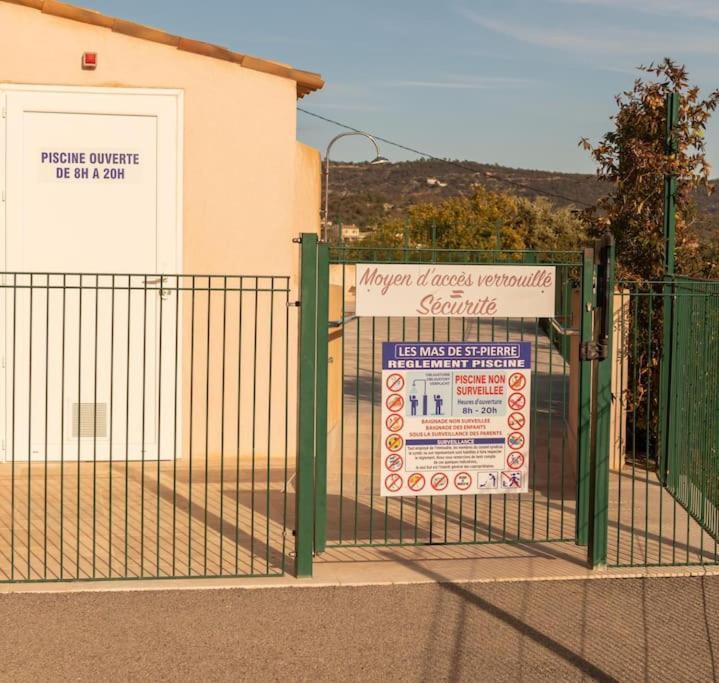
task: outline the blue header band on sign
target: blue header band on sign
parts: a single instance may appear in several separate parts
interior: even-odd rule
[[[451,439],[444,438],[440,439],[409,439],[405,442],[407,446],[434,445],[502,445],[506,442],[504,438],[465,438]]]
[[[514,369],[527,370],[531,369],[531,342],[526,342],[413,342],[383,342],[383,370],[463,370]]]

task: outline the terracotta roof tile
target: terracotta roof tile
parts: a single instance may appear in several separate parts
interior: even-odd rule
[[[208,57],[236,63],[246,68],[294,80],[297,84],[297,96],[301,97],[323,87],[324,82],[319,74],[296,69],[284,64],[236,52],[220,46],[174,35],[155,28],[113,17],[55,0],[0,0],[4,2],[21,5],[39,10],[44,13],[109,29],[130,36],[175,47],[181,50]]]
[[[114,22],[113,18],[104,15],[100,13],[53,0],[45,0],[42,4],[40,8],[43,13],[79,21],[90,24],[107,28],[111,28]]]
[[[178,48],[181,50],[217,59],[221,59],[227,61],[235,62],[235,53],[228,49],[216,45],[182,37],[179,40]],[[241,55],[243,59],[245,55]]]
[[[154,28],[127,21],[120,19],[115,19],[111,27],[113,31],[134,37],[175,47],[179,45],[180,39],[179,37]]]

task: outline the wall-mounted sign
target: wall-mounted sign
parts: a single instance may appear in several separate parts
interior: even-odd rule
[[[531,346],[530,342],[463,343],[384,342],[383,346],[382,413],[380,484],[381,496],[458,495],[528,492],[531,374]]]
[[[142,162],[142,154],[137,151],[91,150],[60,150],[42,149],[37,152],[40,168],[40,178],[45,181],[138,181]]]
[[[553,317],[555,312],[556,267],[537,265],[481,265],[383,264],[357,264],[356,271],[356,316],[462,317]]]

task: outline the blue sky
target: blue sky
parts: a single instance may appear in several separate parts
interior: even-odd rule
[[[302,107],[439,156],[522,167],[567,171],[593,171],[591,160],[576,145],[581,135],[596,139],[609,128],[616,93],[631,86],[634,66],[669,56],[687,65],[693,80],[707,92],[719,86],[719,0],[466,0],[458,2],[438,0],[272,0],[262,3],[222,0],[180,2],[173,0],[79,0],[81,5],[320,73],[328,81],[324,90],[300,100]],[[339,129],[299,113],[298,137],[321,150]],[[334,158],[361,160],[371,156],[366,141],[347,139],[336,145]],[[709,131],[709,153],[715,176],[719,174],[719,117]],[[410,154],[384,145],[381,153],[393,160],[415,158]]]

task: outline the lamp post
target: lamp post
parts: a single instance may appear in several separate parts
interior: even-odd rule
[[[324,204],[324,208],[322,214],[322,239],[326,241],[328,236],[328,216],[329,184],[330,152],[332,147],[339,139],[350,136],[361,136],[366,138],[373,144],[375,151],[375,157],[369,164],[376,165],[389,163],[389,160],[380,154],[379,146],[375,138],[370,134],[358,131],[340,133],[329,142],[325,155],[324,176],[324,187],[325,191]]]

